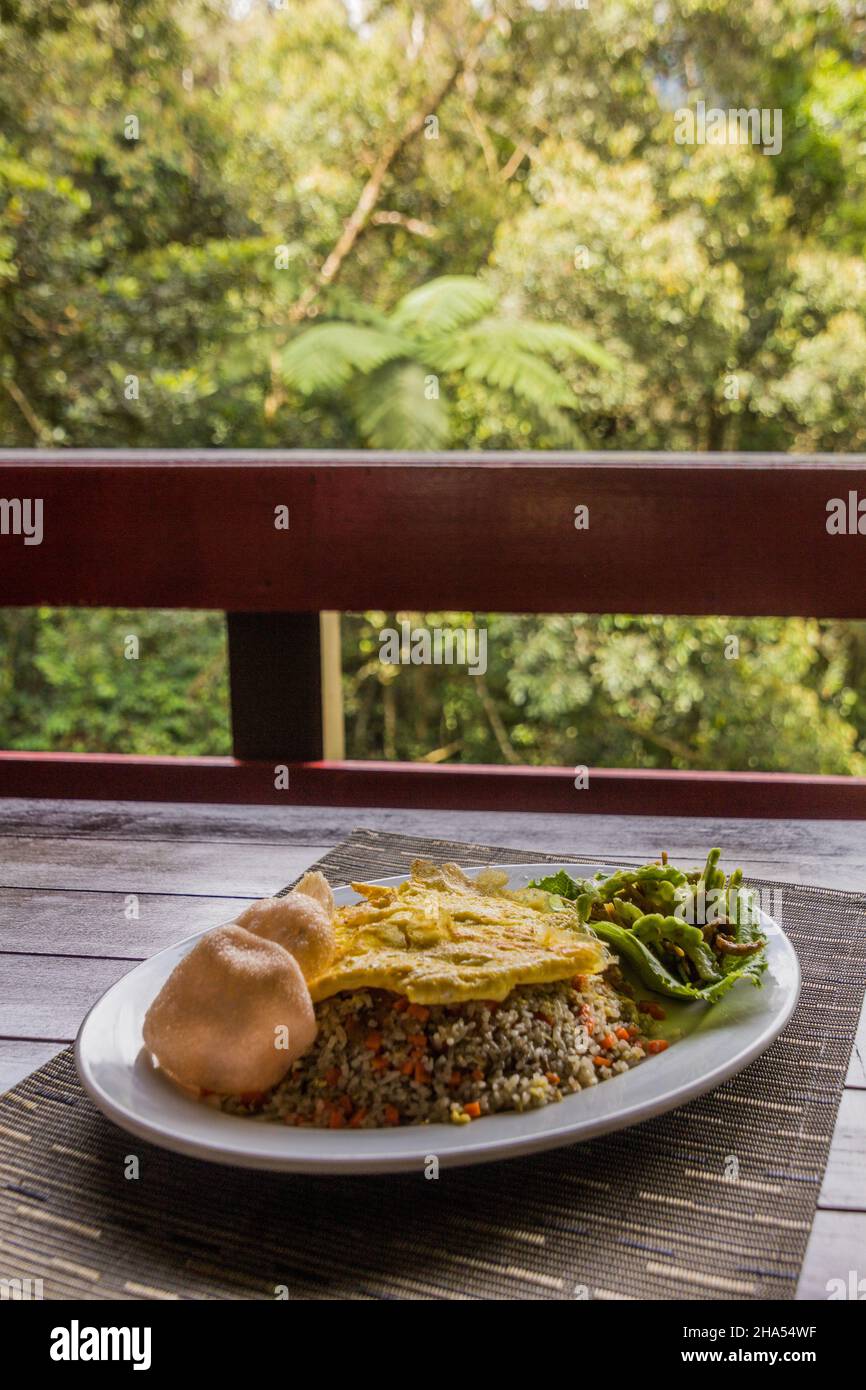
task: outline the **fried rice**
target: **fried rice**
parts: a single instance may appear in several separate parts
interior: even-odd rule
[[[262,1095],[225,1097],[218,1103],[224,1111],[298,1126],[370,1128],[443,1122],[462,1124],[501,1111],[538,1108],[624,1072],[668,1044],[646,1036],[647,1024],[614,965],[602,976],[579,976],[567,982],[516,987],[503,1002],[475,1001],[460,1004],[421,1006],[386,990],[368,989],[337,994],[316,1006],[318,1033],[312,1048],[296,1061],[280,1084]]]

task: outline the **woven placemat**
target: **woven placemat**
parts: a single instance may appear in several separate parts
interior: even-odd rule
[[[0,1099],[0,1276],[42,1278],[45,1298],[274,1298],[277,1287],[293,1298],[601,1298],[786,1299],[794,1294],[819,1192],[866,981],[866,897],[838,891],[754,881],[753,886],[781,891],[784,926],[797,951],[803,974],[802,998],[790,1024],[768,1053],[714,1092],[666,1116],[602,1139],[511,1162],[443,1171],[437,1182],[417,1174],[339,1179],[278,1175],[221,1168],[165,1152],[130,1137],[106,1121],[82,1093],[69,1048]],[[419,854],[471,864],[557,860],[553,855],[357,831],[318,863],[333,884],[400,873]],[[140,1176],[130,1180],[128,1155],[138,1156]],[[737,1182],[724,1178],[733,1157],[740,1168]]]

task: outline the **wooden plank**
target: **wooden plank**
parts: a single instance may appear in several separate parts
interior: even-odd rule
[[[301,874],[310,862],[327,851],[328,845],[182,840],[130,841],[119,839],[6,836],[0,837],[2,887],[30,889],[75,889],[86,892],[194,894],[207,897],[250,898],[272,891]],[[661,833],[630,844],[614,834],[587,839],[576,834],[521,833],[519,827],[480,825],[485,834],[458,836],[472,842],[511,841],[515,849],[537,849],[543,853],[561,852],[564,862],[576,854],[598,854],[600,860],[655,858],[664,847],[674,860],[696,865],[704,860],[710,838],[691,845]],[[740,865],[749,876],[804,882],[823,880],[826,886],[856,891],[864,887],[864,865],[852,866],[846,874],[836,862],[804,859],[790,863],[743,854],[737,844],[723,836],[714,841],[722,845],[725,863]],[[448,825],[428,820],[426,833],[451,838]],[[414,826],[403,833],[421,832],[423,826]]]
[[[277,804],[475,810],[506,810],[518,805],[526,811],[565,814],[719,816],[866,819],[866,778],[747,772],[708,772],[632,769],[589,769],[588,787],[576,792],[572,768],[471,765],[441,765],[362,761],[287,763],[288,786],[276,785],[274,761],[241,761],[226,757],[170,758],[127,755],[4,751],[0,753],[0,793],[12,797],[68,797],[71,791],[83,798],[225,802],[249,804]]]
[[[67,890],[0,889],[0,952],[48,955],[97,956],[140,960],[192,934],[234,919],[252,898],[191,896],[181,894],[97,892],[78,892]]]
[[[850,1291],[852,1284],[856,1288],[865,1277],[863,1254],[866,1249],[866,1213],[818,1211],[815,1218],[796,1294],[797,1300],[825,1300],[831,1292],[840,1293],[839,1286],[831,1282],[841,1280]],[[862,1298],[866,1288],[864,1284],[857,1297]]]
[[[227,613],[227,619],[232,735],[234,757],[241,760],[268,760],[266,774],[273,791],[275,778],[273,762],[286,763],[321,759],[324,753],[320,621],[318,613]]]
[[[274,844],[333,844],[346,837],[357,823],[381,830],[495,844],[529,845],[565,852],[618,851],[627,857],[654,857],[661,846],[700,857],[708,845],[723,843],[735,857],[780,862],[779,876],[809,883],[813,865],[825,863],[822,872],[848,874],[845,884],[829,877],[827,885],[866,890],[866,849],[862,826],[857,821],[670,817],[581,815],[577,836],[569,818],[513,811],[507,813],[446,811],[416,809],[256,806],[8,798],[0,800],[0,834],[38,836],[227,841],[252,840]]]
[[[4,876],[21,880],[51,878],[54,883],[20,884],[10,889],[0,885],[0,912],[6,912],[7,922],[0,922],[0,941],[4,932],[15,928],[10,917],[21,905],[1,906],[12,903],[15,892],[80,892],[86,900],[114,894],[117,900],[109,911],[122,913],[124,894],[136,892],[141,899],[162,894],[161,884],[169,884],[165,891],[179,897],[188,897],[190,911],[201,898],[237,903],[257,896],[251,892],[207,892],[209,883],[219,876],[223,883],[229,874],[250,879],[249,860],[229,849],[228,856],[220,849],[221,841],[197,849],[195,856],[189,856],[183,843],[142,841],[142,848],[126,860],[122,854],[101,855],[93,864],[86,855],[63,850],[54,863],[40,859],[37,845],[53,843],[47,836],[36,842],[27,841],[20,856],[15,847],[22,837],[0,837],[0,849],[6,857]],[[820,860],[806,860],[785,874],[777,861],[757,860],[740,853],[736,847],[725,842],[723,864],[741,867],[748,878],[782,878],[790,882],[813,883],[823,876],[827,886],[840,888],[845,885],[841,873]],[[261,847],[263,853],[252,862],[255,872],[261,862],[269,876],[287,883],[303,871],[307,860],[325,853],[327,846],[298,847],[287,857],[283,846]],[[672,861],[697,868],[706,856],[707,845],[688,847],[666,838],[645,850],[607,849],[601,844],[595,850],[598,864],[657,857],[659,843],[669,847]],[[578,854],[593,854],[592,847],[572,839],[561,846],[561,863],[569,863]],[[548,836],[540,844],[524,838],[514,851],[537,848],[542,855],[556,851],[557,843]],[[849,890],[863,881],[863,867],[849,878]],[[465,863],[479,862],[481,856],[468,852],[462,857]],[[503,857],[511,853],[508,846],[502,847]],[[108,886],[94,887],[94,880]]]
[[[238,806],[217,803],[189,804],[172,802],[148,803],[126,800],[96,801],[38,798],[0,798],[0,834],[46,835],[74,838],[96,835],[100,838],[147,839],[256,840],[269,843],[335,843],[346,834],[345,825],[355,819],[355,812],[339,808],[298,808],[288,805],[270,807]],[[845,826],[840,822],[826,822],[827,826]]]
[[[62,956],[31,956],[0,953],[0,1037],[59,1043],[72,1041],[84,1016],[100,995],[134,966],[129,960],[111,960]]]
[[[0,840],[0,887],[35,889],[77,889],[95,896],[101,893],[172,893],[243,900],[269,894],[295,879],[327,847],[307,846],[297,848],[249,843],[234,845],[186,842],[179,846],[165,841],[156,848],[152,842],[87,839],[78,840],[13,837]]]
[[[846,1089],[843,1093],[824,1179],[819,1198],[819,1207],[854,1211],[866,1211],[866,1091]]]
[[[0,588],[8,605],[40,603],[306,612],[357,608],[767,615],[864,617],[862,536],[826,532],[829,499],[866,496],[866,457],[817,455],[501,454],[396,455],[207,452],[21,451],[0,453],[0,497],[41,499],[44,515],[42,544],[25,546],[23,535],[0,547]],[[644,556],[664,556],[663,560],[610,565],[610,554],[631,556],[638,535]],[[289,507],[290,530],[274,525],[277,507]],[[589,528],[576,529],[575,508],[589,508]]]
[[[866,894],[866,853],[861,826],[855,822],[733,819],[728,820],[630,816],[612,817],[585,815],[576,826],[569,818],[517,812],[507,813],[301,807],[258,808],[224,805],[142,804],[127,802],[59,802],[11,799],[0,802],[0,833],[10,837],[152,841],[268,844],[320,852],[348,836],[357,824],[388,832],[527,848],[564,854],[619,855],[627,859],[655,858],[661,848],[689,862],[700,862],[710,845],[721,844],[726,861],[742,865],[754,876],[817,884]],[[8,861],[15,848],[9,843],[3,847]]]
[[[61,1050],[61,1045],[53,1043],[40,1043],[27,1040],[0,1040],[0,1094],[11,1089],[32,1072],[42,1066]]]

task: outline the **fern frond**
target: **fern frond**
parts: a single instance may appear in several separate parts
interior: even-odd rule
[[[281,356],[282,377],[285,382],[305,394],[336,390],[346,384],[354,375],[370,373],[387,362],[414,355],[415,345],[392,331],[368,326],[340,322],[315,325],[304,330],[288,344]]]
[[[450,333],[463,325],[477,321],[492,308],[495,302],[495,293],[475,276],[444,276],[438,277],[411,291],[400,300],[391,317],[392,324],[398,330],[409,330],[423,337]]]
[[[416,363],[403,361],[386,365],[356,384],[353,390],[353,413],[364,441],[374,448],[415,452],[441,449],[446,446],[449,433],[448,415],[443,402],[437,398],[429,399],[427,391],[428,376],[423,367]]]
[[[543,411],[577,406],[577,397],[555,368],[542,358],[499,342],[476,337],[470,333],[453,339],[425,345],[425,354],[433,366],[440,372],[460,372],[468,379],[510,392]]]
[[[616,366],[615,359],[603,348],[585,335],[566,325],[510,318],[486,318],[473,326],[468,332],[479,340],[495,341],[505,347],[520,351],[545,354],[557,359],[580,357],[602,369],[611,370]]]

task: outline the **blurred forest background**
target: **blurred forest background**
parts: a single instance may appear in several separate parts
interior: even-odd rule
[[[810,0],[586,0],[188,0],[0,0],[0,439],[5,446],[550,448],[866,450],[866,6]],[[483,679],[436,667],[387,667],[379,661],[378,631],[396,615],[356,614],[342,618],[347,747],[349,756],[865,773],[866,769],[866,625],[809,620],[432,614],[419,621],[487,625],[489,666]],[[219,614],[0,610],[0,747],[203,753],[229,752],[224,624]],[[781,108],[785,138],[777,158],[745,146],[676,144],[674,110],[702,98],[711,106]],[[125,660],[124,637],[139,636],[141,658]],[[431,401],[423,386],[432,373],[442,389]]]

